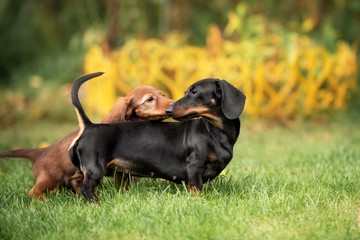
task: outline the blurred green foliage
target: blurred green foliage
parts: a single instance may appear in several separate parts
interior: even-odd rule
[[[81,74],[82,58],[90,44],[94,42],[101,43],[110,48],[120,47],[131,38],[152,37],[162,38],[167,33],[173,31],[179,31],[185,34],[189,44],[205,45],[208,25],[214,23],[224,29],[226,25],[228,12],[235,9],[239,2],[247,2],[249,14],[261,14],[270,22],[276,22],[290,31],[302,32],[315,39],[330,50],[335,49],[335,43],[340,39],[357,44],[360,38],[360,32],[357,28],[360,24],[360,0],[305,0],[301,1],[285,0],[281,1],[271,0],[215,0],[210,2],[203,0],[152,0],[148,1],[134,0],[105,0],[101,1],[87,0],[68,1],[45,0],[1,0],[0,5],[0,85],[12,86],[27,79],[25,75],[39,75],[47,81],[67,82],[72,81],[73,77]]]
[[[360,22],[360,1],[356,0],[305,0],[301,1],[285,0],[281,1],[269,0],[261,1],[257,0],[255,1],[247,0],[253,11],[265,14],[268,19],[272,21],[277,21],[281,23],[289,29],[297,31],[303,31],[301,24],[310,18],[313,22],[314,26],[309,32],[309,36],[316,39],[328,48],[333,49],[337,40],[344,40],[350,43],[356,41],[357,44],[360,39],[360,32],[357,30]]]
[[[91,26],[94,28],[100,23],[105,14],[102,16],[96,15],[102,12],[97,10],[98,6],[86,1],[18,0],[5,0],[0,2],[0,69],[1,73],[0,80],[0,84],[11,84],[11,80],[17,79],[24,80],[26,74],[39,74],[46,78],[52,75],[63,74],[67,73],[69,69],[74,69],[73,60],[78,61],[78,69],[81,65],[81,61],[75,57],[84,50],[80,40],[87,29]],[[66,56],[65,63],[63,56]],[[96,12],[91,10],[96,9]]]

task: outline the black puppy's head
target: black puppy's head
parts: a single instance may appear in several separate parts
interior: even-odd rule
[[[222,119],[235,119],[239,117],[244,108],[246,96],[239,90],[224,80],[214,79],[203,79],[191,85],[185,92],[184,97],[180,99],[173,104],[166,110],[167,114],[177,120],[185,120],[200,117],[204,117],[209,119],[222,125]]]

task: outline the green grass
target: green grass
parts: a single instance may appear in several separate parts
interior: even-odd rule
[[[357,119],[344,116],[331,120],[299,122],[294,129],[283,128],[274,122],[267,121],[262,122],[244,118],[241,135],[235,147],[234,157],[227,169],[227,174],[206,185],[202,196],[194,196],[188,193],[185,186],[159,180],[145,179],[133,184],[130,191],[118,190],[111,178],[104,179],[98,189],[101,205],[90,204],[63,189],[56,194],[52,194],[43,202],[30,199],[26,196],[34,181],[32,175],[30,162],[26,160],[0,160],[0,239],[360,239],[360,234],[357,219],[360,213],[360,131]],[[63,123],[35,121],[20,123],[1,130],[0,150],[21,146],[32,147],[42,141],[53,142],[76,127],[76,121]]]

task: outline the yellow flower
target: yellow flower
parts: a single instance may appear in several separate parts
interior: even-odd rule
[[[38,146],[38,148],[44,148],[49,146],[50,144],[47,142],[41,142]]]

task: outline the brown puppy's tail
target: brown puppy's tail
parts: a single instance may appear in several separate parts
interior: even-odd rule
[[[45,148],[40,148],[36,149],[19,149],[1,152],[0,153],[0,158],[24,158],[28,159],[32,161],[32,163],[35,163],[36,161],[42,153],[44,149]]]

